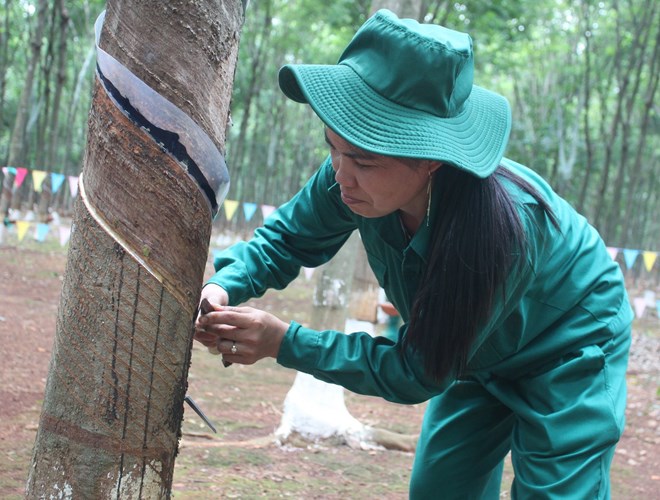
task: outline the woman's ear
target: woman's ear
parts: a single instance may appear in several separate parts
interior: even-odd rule
[[[441,161],[435,160],[425,160],[426,163],[425,168],[428,168],[428,172],[430,176],[432,174],[443,165]]]

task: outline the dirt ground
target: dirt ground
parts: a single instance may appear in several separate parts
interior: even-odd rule
[[[192,411],[186,410],[182,440],[175,470],[173,497],[189,499],[224,498],[304,498],[333,499],[360,498],[405,499],[412,461],[412,453],[380,450],[355,450],[341,443],[329,442],[280,446],[274,443],[273,432],[280,422],[283,400],[296,374],[268,361],[251,367],[233,366],[225,370],[216,358],[195,347],[190,373],[189,393],[214,421],[220,432],[212,436]],[[0,332],[1,350],[0,381],[0,499],[22,498],[38,423],[52,345],[61,284],[66,262],[66,253],[56,242],[51,245],[25,241],[0,247]],[[616,452],[612,475],[613,499],[660,499],[660,347],[659,321],[655,314],[636,323],[629,375],[629,396],[626,432]],[[403,433],[416,433],[425,405],[404,406],[346,393],[346,402],[351,414],[363,423]],[[285,293],[269,294],[254,303],[287,317],[288,312],[306,310],[311,286],[303,280]],[[506,484],[512,477],[508,467],[502,496],[507,498]]]

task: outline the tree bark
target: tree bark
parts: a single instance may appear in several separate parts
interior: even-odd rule
[[[89,136],[74,214],[67,266],[58,313],[55,342],[27,487],[29,498],[169,498],[182,418],[192,340],[192,328],[209,248],[213,207],[200,187],[202,181],[191,176],[193,150],[185,160],[166,144],[159,141],[154,122],[146,123],[129,110],[143,98],[142,94],[127,104],[112,88],[97,75],[89,118]],[[153,2],[110,1],[100,46],[155,91],[187,114],[207,135],[219,151],[223,151],[243,11],[241,2],[217,0]],[[211,175],[226,175],[224,164],[214,164]],[[165,132],[182,129],[166,118]],[[175,138],[186,145],[185,132]]]

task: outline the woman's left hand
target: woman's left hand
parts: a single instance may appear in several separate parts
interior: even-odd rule
[[[262,310],[249,307],[240,307],[218,306],[217,309],[199,317],[195,325],[197,333],[213,334],[217,336],[216,346],[226,362],[244,364],[252,364],[265,357],[277,357],[281,343],[288,329],[289,325],[275,316]]]

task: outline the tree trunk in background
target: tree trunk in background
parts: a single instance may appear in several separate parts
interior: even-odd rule
[[[211,231],[211,208],[201,189],[188,173],[191,163],[182,164],[148,133],[156,128],[143,121],[138,125],[111,99],[97,76],[89,118],[89,134],[80,189],[74,209],[73,226],[48,379],[27,487],[28,498],[169,498],[182,418],[192,340],[192,326],[201,287]],[[204,131],[219,150],[223,151],[243,10],[241,2],[219,0],[152,2],[109,1],[100,46],[140,79],[187,114]],[[166,118],[172,130],[182,130]]]
[[[358,233],[353,233],[337,254],[324,266],[318,270],[312,304],[311,327],[317,329],[328,329],[344,331],[351,298],[351,291],[355,266],[355,255],[360,239]]]
[[[281,423],[275,434],[281,443],[295,442],[299,439],[306,441],[316,441],[320,439],[337,439],[355,449],[368,449],[381,448],[412,452],[416,449],[417,435],[407,435],[365,425],[351,415],[345,404],[343,387],[318,380],[311,375],[299,372],[285,399]],[[349,317],[349,305],[356,300],[356,294],[352,292],[357,253],[363,251],[358,233],[353,233],[335,257],[317,272],[310,323],[309,327],[320,330],[330,329],[344,332],[365,331],[374,335],[374,322],[356,320]],[[376,305],[374,296],[373,307],[375,312]]]
[[[245,99],[238,137],[232,155],[232,162],[235,162],[235,167],[241,167],[244,165],[245,153],[245,141],[247,137],[248,126],[252,112],[252,101],[256,98],[259,91],[258,87],[262,79],[262,75],[265,66],[262,62],[263,54],[267,53],[267,48],[272,26],[271,0],[266,0],[264,3],[263,24],[260,32],[260,36],[256,38],[254,46],[252,49],[252,61],[248,85],[245,94]],[[239,189],[236,191],[239,199],[246,199],[244,195],[245,191],[244,187],[244,183],[247,179],[244,177],[238,180]]]
[[[58,170],[56,162],[56,155],[57,147],[60,142],[59,125],[62,92],[66,81],[67,43],[67,37],[69,21],[68,13],[63,0],[55,0],[53,11],[53,31],[57,26],[57,37],[58,43],[56,55],[54,59],[56,75],[54,94],[52,102],[52,108],[46,129],[47,135],[44,165],[46,171],[51,172]],[[47,176],[43,183],[39,198],[37,213],[38,221],[47,222],[48,214],[48,209],[52,204],[51,176]]]
[[[37,7],[37,18],[34,32],[30,35],[31,54],[24,80],[23,88],[12,131],[7,162],[8,166],[19,167],[25,167],[25,133],[30,112],[29,108],[31,100],[35,74],[41,51],[43,34],[45,29],[48,6],[47,0],[39,0]],[[4,179],[2,192],[0,196],[0,216],[5,217],[12,202],[12,194],[13,180],[12,176],[8,175]]]
[[[10,12],[9,5],[6,5],[5,14],[2,20],[3,29],[0,33],[0,124],[4,125],[4,121],[6,86],[7,71],[13,60],[13,55],[10,60],[9,43],[9,39],[11,35]],[[0,163],[4,163],[2,158],[0,158]]]
[[[51,119],[48,128],[50,133],[47,145],[46,158],[46,164],[47,170],[52,171],[56,164],[56,154],[58,145],[61,139],[59,131],[61,108],[62,92],[66,82],[67,45],[68,37],[69,15],[63,0],[56,0],[54,7],[57,17],[55,18],[58,22],[58,37],[59,41],[56,60],[56,75],[55,94],[53,99]]]
[[[299,372],[284,401],[284,409],[280,426],[275,432],[280,442],[288,442],[300,436],[304,440],[315,440],[336,437],[344,438],[348,442],[358,440],[363,430],[364,426],[351,415],[346,408],[344,400],[344,389],[340,386],[320,381],[307,374]],[[359,237],[355,232],[335,256],[325,265],[317,270],[316,283],[313,297],[310,327],[319,330],[330,330],[345,331],[354,265],[354,252],[359,242]]]

